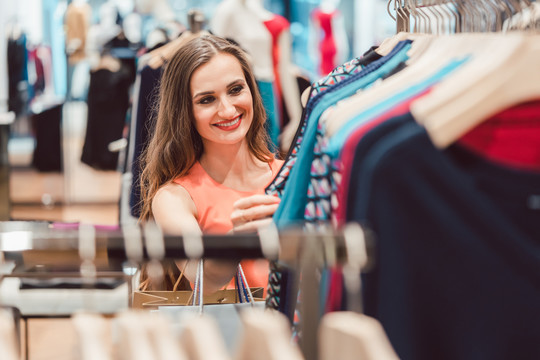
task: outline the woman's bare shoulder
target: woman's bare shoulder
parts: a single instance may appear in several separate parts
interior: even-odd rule
[[[196,206],[187,189],[183,186],[173,182],[171,182],[164,185],[157,191],[152,203],[153,213],[156,214],[156,209],[158,212],[163,209],[167,211],[182,212],[188,212],[196,216]]]
[[[161,187],[157,192],[152,202],[152,211],[154,219],[158,223],[165,233],[174,234],[181,234],[187,230],[192,231],[200,231],[197,219],[197,209],[188,191],[181,185],[171,182]]]

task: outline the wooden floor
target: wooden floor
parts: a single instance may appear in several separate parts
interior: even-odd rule
[[[116,171],[98,171],[80,162],[86,124],[86,104],[81,102],[65,104],[62,127],[63,143],[63,157],[64,173],[43,173],[31,168],[32,153],[23,143],[11,144],[9,158],[12,165],[10,177],[11,220],[40,220],[64,222],[82,222],[99,225],[117,225],[119,221],[119,210],[118,206],[121,188],[121,173]],[[36,319],[28,321],[29,360],[69,360],[82,358],[75,352],[77,341],[70,319]]]

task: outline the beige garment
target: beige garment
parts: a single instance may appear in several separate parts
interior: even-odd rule
[[[70,49],[70,44],[76,43],[77,45],[75,49],[70,53],[68,59],[70,64],[75,64],[82,60],[86,57],[85,46],[86,48],[86,39],[90,23],[92,9],[89,4],[85,3],[81,4],[77,4],[71,3],[67,8],[65,16],[65,28],[67,49]]]

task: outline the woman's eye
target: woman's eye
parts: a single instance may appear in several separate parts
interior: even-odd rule
[[[242,91],[244,87],[240,85],[236,86],[235,85],[232,89],[231,87],[230,93],[233,94],[238,94]]]
[[[212,96],[206,96],[208,97],[203,97],[203,98],[199,100],[199,104],[209,104],[213,102],[214,101],[214,97]]]

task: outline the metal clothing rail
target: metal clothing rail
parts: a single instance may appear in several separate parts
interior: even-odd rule
[[[530,0],[521,1],[517,0],[388,0],[387,11],[390,16],[396,23],[396,32],[415,32],[435,34],[439,35],[466,32],[505,32],[509,30],[538,30],[538,25],[535,16],[530,16],[531,13],[535,14],[538,10],[537,2]],[[514,21],[506,22],[513,19]]]
[[[44,222],[18,222],[0,222],[0,252],[4,254],[5,259],[14,261],[19,265],[29,266],[48,265],[60,272],[63,267],[80,266],[82,260],[86,259],[94,262],[97,267],[105,271],[119,269],[122,263],[129,260],[139,262],[155,259],[164,260],[169,259],[202,258],[231,259],[262,258],[294,263],[306,239],[320,237],[330,240],[335,247],[338,260],[344,258],[346,252],[343,235],[337,231],[314,233],[307,233],[297,228],[280,231],[276,229],[254,233],[215,235],[208,234],[197,236],[191,235],[177,236],[161,234],[157,226],[140,227],[136,225],[122,228],[108,229],[97,226],[73,224],[59,224]]]

